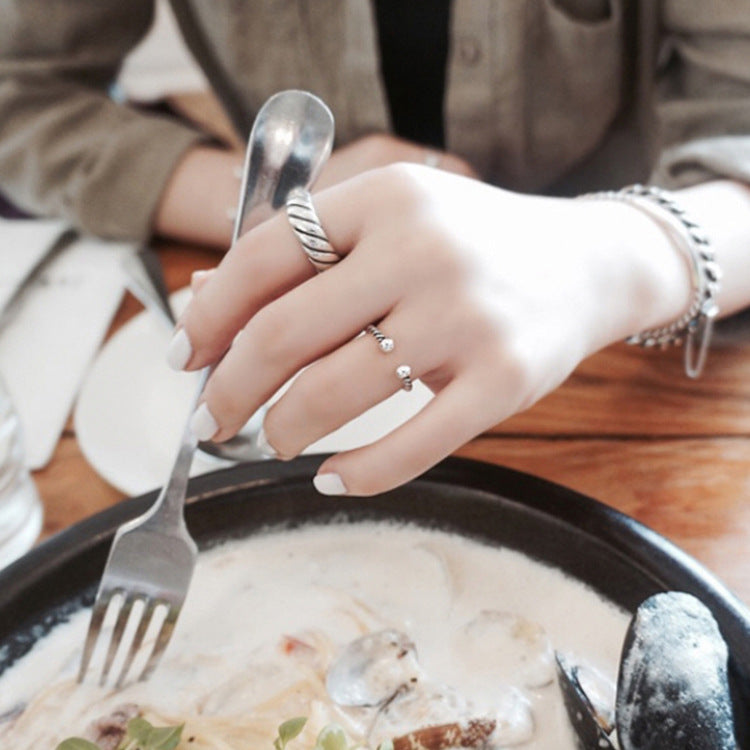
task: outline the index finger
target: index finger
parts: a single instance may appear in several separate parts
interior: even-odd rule
[[[171,365],[177,369],[197,369],[215,361],[228,349],[234,337],[257,311],[317,273],[303,251],[283,211],[243,235],[224,257],[215,271],[201,287],[180,317],[177,332],[170,345],[168,356]],[[365,207],[362,200],[363,191],[359,177],[315,195],[315,207],[330,242],[337,252],[346,254],[356,245],[360,236]]]

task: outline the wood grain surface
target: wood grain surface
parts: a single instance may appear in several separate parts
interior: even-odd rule
[[[532,407],[464,446],[457,454],[525,471],[585,493],[638,519],[693,555],[750,605],[750,346],[732,345],[713,348],[704,377],[695,382],[682,375],[681,351],[649,352],[623,345],[616,345],[586,360],[563,386]],[[48,466],[34,473],[46,511],[43,539],[121,500],[124,496],[98,476],[81,455],[73,426],[69,423]],[[193,270],[214,266],[219,256],[206,249],[167,244],[158,247],[170,290],[187,285]],[[128,294],[113,324],[110,335],[141,310],[139,304]]]

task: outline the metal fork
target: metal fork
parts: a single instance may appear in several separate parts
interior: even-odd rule
[[[135,623],[135,630],[115,687],[122,685],[159,609],[167,610],[140,678],[146,680],[156,668],[169,642],[187,593],[197,555],[197,548],[186,528],[183,512],[189,469],[198,441],[187,423],[169,480],[153,506],[142,516],[121,526],[116,533],[94,604],[77,680],[82,682],[87,672],[110,605],[116,598],[120,605],[105,658],[100,684],[105,683],[126,634],[131,616]],[[325,104],[313,95],[302,91],[286,91],[271,97],[259,111],[250,134],[232,243],[238,238],[245,220],[252,210],[267,202],[275,209],[284,204],[288,192],[295,187],[312,184],[329,155],[333,140],[333,117]],[[195,400],[196,404],[209,374],[208,367],[203,372]],[[170,314],[166,304],[163,314]],[[135,607],[140,601],[140,615]]]
[[[184,431],[177,456],[167,483],[150,509],[144,514],[120,527],[116,533],[94,603],[77,680],[82,682],[87,672],[109,608],[119,606],[106,654],[100,680],[102,685],[106,682],[132,615],[135,631],[126,653],[116,684],[118,688],[122,685],[143,642],[157,611],[165,609],[165,614],[155,638],[153,647],[139,678],[145,681],[156,668],[167,647],[186,596],[197,556],[197,547],[186,527],[183,511],[190,466],[198,442],[188,423]],[[207,367],[202,374],[195,401],[203,390],[209,372]],[[143,605],[138,613],[136,606],[140,601]]]

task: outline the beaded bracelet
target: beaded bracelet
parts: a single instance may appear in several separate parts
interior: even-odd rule
[[[606,191],[586,195],[581,197],[619,200],[634,204],[652,214],[654,207],[660,210],[660,215],[678,230],[683,240],[679,245],[690,261],[693,295],[689,308],[681,317],[668,325],[643,331],[626,338],[627,343],[647,347],[666,347],[672,345],[685,344],[684,364],[686,375],[692,378],[699,378],[704,366],[713,329],[713,324],[719,312],[716,302],[722,274],[707,237],[696,222],[690,219],[671,194],[660,188],[635,184],[616,191]]]

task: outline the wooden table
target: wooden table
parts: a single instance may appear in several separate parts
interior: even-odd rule
[[[457,454],[516,468],[568,486],[603,501],[647,524],[694,556],[728,585],[744,602],[750,604],[750,347],[713,347],[705,375],[698,381],[689,381],[681,372],[681,351],[649,352],[618,344],[587,360],[562,387],[526,412],[502,424],[463,447]],[[82,457],[71,422],[64,432],[50,464],[34,474],[46,508],[44,538],[123,499],[123,495],[100,478]],[[218,257],[211,251],[171,244],[159,248],[170,290],[187,285],[193,270],[214,266]],[[138,302],[127,296],[112,325],[113,332],[141,310]]]

